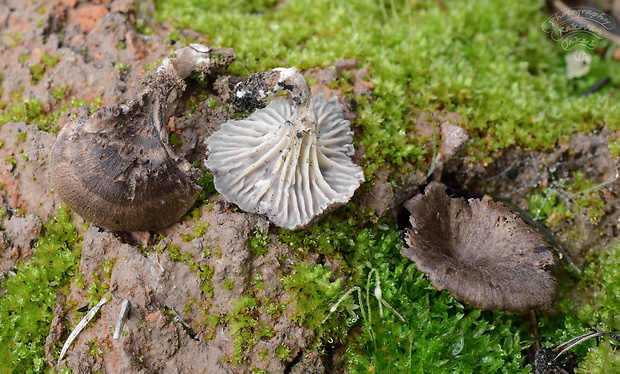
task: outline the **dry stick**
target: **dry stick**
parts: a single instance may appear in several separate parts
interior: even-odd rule
[[[113,337],[114,341],[120,339],[125,322],[126,321],[129,307],[129,303],[128,299],[125,299],[122,304],[121,307],[118,320]]]
[[[83,318],[72,332],[65,343],[59,356],[58,363],[62,360],[69,347],[73,341],[76,337],[84,328],[94,316],[104,303],[105,304],[108,300],[108,295],[106,294]]]
[[[446,12],[446,8],[442,2],[441,0],[435,0],[435,1],[437,5],[440,9],[442,11]]]
[[[182,324],[182,325],[188,329],[190,329],[191,328],[189,324],[186,323],[173,307],[169,308],[171,309],[175,317],[176,321],[177,321]]]
[[[432,130],[433,153],[432,162],[430,167],[427,173],[427,178],[431,176],[433,174],[437,161],[437,148],[436,127],[436,123],[434,114],[431,115],[433,125]]]

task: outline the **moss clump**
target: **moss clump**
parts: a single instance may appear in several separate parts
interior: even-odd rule
[[[549,227],[557,227],[561,222],[575,217],[574,216],[573,212],[564,204],[559,200],[558,193],[555,189],[544,187],[546,188],[537,188],[530,191],[527,196],[529,211],[533,218]]]
[[[584,270],[583,280],[581,280],[580,289],[589,296],[589,302],[579,309],[578,316],[581,320],[591,326],[595,326],[601,331],[613,331],[620,334],[620,241],[611,249],[601,254],[599,260],[591,262]]]
[[[29,67],[32,81],[31,83],[34,87],[43,77],[48,68],[52,68],[55,67],[59,60],[58,57],[50,55],[46,53],[41,57],[41,64],[34,64]]]
[[[325,238],[307,240],[309,231],[286,234],[286,242],[302,252],[311,250],[339,260],[338,277],[334,277],[331,269],[322,265],[306,266],[302,264],[293,266],[293,272],[283,280],[286,289],[294,294],[292,307],[299,323],[318,332],[315,348],[321,351],[324,343],[338,341],[348,344],[345,356],[349,373],[454,372],[530,372],[521,351],[530,344],[523,339],[526,323],[518,316],[492,312],[483,312],[464,305],[452,298],[448,292],[438,292],[415,267],[412,262],[402,257],[399,252],[403,244],[400,232],[380,222],[366,227],[355,221],[353,210],[348,220],[346,210],[340,212],[340,220],[327,220],[314,226],[331,233]],[[346,289],[340,288],[341,276],[347,279]],[[355,333],[354,326],[358,326],[362,329]],[[325,243],[329,249],[320,248]],[[373,276],[376,271],[379,281]]]
[[[329,281],[332,273],[329,269],[321,265],[309,265],[300,264],[292,266],[293,272],[282,279],[286,292],[292,292],[294,296],[291,300],[291,306],[294,311],[291,318],[299,324],[318,331],[323,334],[342,335],[346,334],[348,328],[340,323],[337,319],[325,320],[329,313],[331,308],[342,294],[340,290],[341,280]],[[340,311],[349,310],[349,316],[353,316],[353,320],[357,320],[357,314],[352,312],[354,303],[351,301],[340,306]]]
[[[187,253],[182,253],[181,250],[180,246],[176,244],[169,244],[166,248],[169,254],[171,260],[174,261],[184,262],[189,261],[192,259],[191,254]]]
[[[380,276],[381,298],[404,318],[404,322],[387,308],[383,308],[383,316],[375,295],[361,304],[367,305],[369,318],[362,320],[362,331],[348,347],[346,355],[350,373],[365,373],[371,371],[382,373],[419,372],[480,372],[487,373],[506,372],[517,373],[530,371],[521,352],[529,344],[522,339],[525,323],[520,317],[497,312],[484,312],[464,305],[452,298],[447,291],[438,292],[415,267],[413,263],[399,255],[402,244],[400,232],[380,226],[361,230],[355,239],[354,251],[345,258],[355,270],[349,284],[357,285],[372,295],[376,286],[375,282],[369,283],[367,279],[371,269],[376,269]]]
[[[262,232],[258,229],[256,229],[253,234],[249,237],[248,242],[248,248],[250,252],[256,256],[262,256],[268,252],[268,247],[269,241],[271,237],[268,232]]]
[[[530,214],[539,221],[544,222],[547,226],[556,227],[561,222],[566,220],[575,218],[575,214],[583,214],[592,224],[597,225],[604,214],[605,204],[602,194],[602,187],[608,183],[606,182],[599,184],[592,180],[585,178],[584,174],[580,169],[572,174],[572,178],[568,179],[560,179],[551,186],[542,188],[537,188],[529,192],[527,196]]]
[[[620,242],[601,254],[598,258],[592,259],[575,282],[563,282],[559,295],[570,295],[570,290],[577,286],[578,291],[570,299],[565,297],[557,302],[557,315],[539,315],[539,333],[541,337],[541,345],[549,346],[561,343],[590,332],[594,329],[604,332],[620,332],[620,315],[618,307],[620,303]],[[593,339],[574,348],[569,352],[586,357],[580,362],[576,373],[589,373],[620,372],[620,359],[617,352],[618,344],[614,341],[605,343],[597,347]]]
[[[259,308],[259,302],[254,296],[243,296],[238,299],[230,302],[234,307],[233,311],[224,319],[228,324],[228,330],[229,334],[234,336],[234,352],[233,356],[228,358],[237,366],[243,362],[248,351],[258,342],[256,334],[258,324]]]
[[[0,300],[0,360],[2,373],[21,373],[44,372],[44,345],[53,315],[54,305],[58,289],[66,286],[77,271],[81,246],[81,240],[72,223],[66,208],[60,208],[55,217],[48,219],[43,225],[43,236],[38,239],[32,258],[29,262],[16,265],[15,274],[4,279],[0,286],[7,292]]]
[[[23,122],[27,124],[37,124],[40,130],[58,132],[58,128],[55,126],[61,116],[69,109],[89,105],[91,114],[101,107],[101,98],[95,98],[94,102],[89,102],[72,98],[67,102],[60,104],[54,111],[46,112],[42,107],[41,102],[37,99],[27,99],[21,100],[21,95],[13,99],[18,103],[7,106],[0,111],[0,126],[6,123],[13,122]]]
[[[346,248],[350,248],[353,243],[352,238],[359,227],[363,225],[363,221],[366,216],[356,208],[353,203],[349,203],[344,207],[322,219],[320,222],[300,231],[292,231],[284,229],[279,229],[277,237],[280,244],[286,244],[297,251],[304,252],[312,250],[324,255],[331,256]]]
[[[202,189],[201,193],[194,204],[190,212],[192,212],[197,208],[201,207],[206,202],[209,197],[214,195],[218,193],[214,185],[214,180],[213,176],[210,172],[205,169],[201,169],[203,175],[196,182]],[[200,168],[201,166],[199,162],[192,164],[192,166],[196,168]]]
[[[596,374],[617,373],[620,369],[620,353],[618,353],[618,348],[617,343],[611,343],[608,338],[602,342],[602,344],[594,349],[589,350],[584,359],[584,361],[575,371],[576,374]]]

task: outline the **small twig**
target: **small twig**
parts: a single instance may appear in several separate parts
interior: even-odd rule
[[[445,6],[444,5],[441,0],[435,0],[435,2],[440,9],[441,11],[446,12],[447,10]]]
[[[406,321],[403,316],[399,313],[390,305],[383,299],[381,299],[381,303],[382,303],[392,311],[403,323],[406,323]]]
[[[599,90],[611,81],[611,77],[605,77],[605,78],[598,82],[593,86],[582,94],[582,96],[587,96],[598,91]]]
[[[171,309],[174,315],[176,320],[182,324],[185,328],[190,329],[192,328],[182,319],[182,318],[176,311],[174,308],[174,307],[169,308]]]
[[[166,271],[165,270],[162,265],[161,265],[159,261],[157,252],[155,252],[155,259],[158,266],[160,267],[162,271]]]
[[[125,322],[127,318],[129,306],[129,302],[128,299],[125,299],[122,304],[120,310],[118,321],[115,330],[113,337],[114,341],[120,339]]]
[[[65,343],[59,356],[58,363],[62,360],[69,347],[78,334],[82,331],[94,316],[104,303],[105,304],[108,300],[108,295],[104,295],[100,301],[87,313],[72,332]]]
[[[436,123],[434,114],[431,114],[432,122],[433,126],[432,131],[433,153],[432,162],[430,167],[428,171],[427,172],[427,178],[431,176],[433,174],[437,161],[437,149],[436,128]]]

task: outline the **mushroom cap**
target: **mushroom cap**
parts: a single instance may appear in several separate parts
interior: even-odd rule
[[[406,230],[406,240],[408,247],[403,247],[400,254],[415,262],[418,269],[427,275],[430,281],[437,290],[447,289],[454,298],[480,309],[502,311],[522,314],[533,308],[549,309],[556,299],[558,286],[554,277],[542,268],[554,264],[551,247],[542,235],[526,224],[517,214],[504,204],[485,197],[481,200],[474,199],[450,198],[446,193],[446,187],[434,182],[426,187],[424,195],[418,195],[404,204],[411,214],[410,220],[413,228]]]
[[[228,200],[235,203],[243,210],[266,215],[270,221],[278,226],[294,230],[310,225],[322,214],[349,201],[355,190],[364,180],[363,169],[350,161],[354,151],[352,143],[353,133],[350,128],[350,122],[343,117],[343,108],[335,96],[327,100],[320,94],[311,98],[316,114],[316,131],[289,121],[295,112],[294,106],[285,98],[276,98],[266,107],[256,111],[244,119],[228,121],[206,141],[210,152],[204,165],[213,172],[216,189]]]
[[[168,144],[166,107],[169,93],[173,88],[184,89],[183,79],[196,69],[202,74],[207,74],[220,67],[228,65],[234,58],[234,52],[230,49],[211,49],[196,43],[176,51],[173,56],[165,59],[144,90],[128,103],[116,103],[100,109],[91,116],[77,119],[68,124],[60,131],[50,155],[51,177],[54,188],[66,204],[84,218],[96,225],[119,231],[138,231],[151,230],[171,225],[183,216],[192,205],[202,190],[195,182],[201,174],[199,170],[194,168]]]
[[[126,106],[127,112],[123,112],[122,105],[115,105],[101,109],[88,118],[82,118],[67,124],[59,134],[51,152],[51,178],[56,191],[67,205],[81,216],[96,225],[119,231],[144,231],[168,226],[177,221],[193,204],[202,189],[194,183],[200,175],[200,170],[194,169],[166,143],[167,134],[155,125],[162,119],[158,114],[161,104],[154,104],[152,95],[148,94]]]

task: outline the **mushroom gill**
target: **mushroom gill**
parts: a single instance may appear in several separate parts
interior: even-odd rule
[[[66,125],[60,132],[53,147],[50,159],[52,184],[62,200],[82,217],[96,225],[119,231],[137,231],[157,229],[175,223],[191,206],[202,189],[194,183],[200,175],[199,170],[192,167],[168,142],[166,106],[169,94],[173,89],[183,90],[186,86],[183,80],[195,70],[207,75],[217,68],[227,66],[235,57],[233,49],[212,49],[197,43],[178,50],[164,61],[143,91],[128,103],[116,103],[100,109],[90,116],[77,119]]]
[[[266,215],[271,222],[278,226],[293,230],[305,227],[313,222],[322,214],[349,201],[355,190],[364,180],[363,169],[352,162],[351,157],[354,152],[350,122],[343,118],[343,108],[335,96],[327,100],[321,94],[313,97],[303,76],[294,68],[278,68],[270,72],[255,74],[237,85],[233,93],[233,106],[239,110],[256,110],[247,118],[229,120],[206,141],[210,153],[204,165],[213,172],[216,189],[228,200],[236,204],[243,210]],[[275,98],[266,108],[264,102],[283,90],[290,91],[291,101],[284,98]]]
[[[401,254],[416,263],[417,268],[425,274],[436,289],[441,290],[446,289],[457,299],[480,309],[503,311],[522,314],[533,308],[546,309],[551,308],[556,298],[558,285],[555,279],[544,267],[553,265],[554,261],[550,246],[544,237],[520,219],[518,215],[503,203],[490,200],[487,196],[481,200],[474,199],[450,198],[446,193],[446,187],[434,182],[426,187],[424,195],[418,195],[404,204],[411,214],[410,221],[413,227],[406,230],[407,247],[402,247]]]

